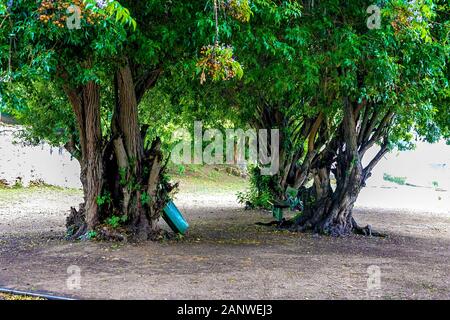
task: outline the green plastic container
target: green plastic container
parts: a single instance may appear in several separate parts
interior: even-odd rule
[[[183,217],[181,213],[172,201],[170,201],[166,206],[163,211],[163,212],[162,216],[165,221],[174,232],[179,233],[184,235],[188,229],[189,225]]]

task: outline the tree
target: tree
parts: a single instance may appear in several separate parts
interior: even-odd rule
[[[368,2],[360,1],[349,4],[336,1],[324,3],[304,2],[303,24],[309,39],[307,56],[300,59],[311,60],[310,56],[316,54],[319,58],[313,66],[318,70],[315,89],[298,98],[310,102],[307,107],[317,111],[316,116],[299,118],[304,143],[295,148],[289,175],[295,179],[288,182],[300,190],[304,205],[304,212],[293,223],[294,228],[301,231],[307,230],[334,235],[341,235],[353,232],[373,234],[371,227],[362,228],[357,225],[352,216],[353,206],[372,170],[387,152],[396,146],[403,148],[411,144],[414,134],[432,142],[449,137],[448,70],[449,53],[448,38],[449,27],[448,4],[441,1],[385,1],[381,3],[383,23],[380,30],[366,27]],[[369,149],[378,144],[380,149],[373,159],[366,160],[367,165],[363,166],[363,159]],[[331,184],[332,176],[336,179],[336,187]],[[305,187],[311,179],[313,183],[311,187]]]
[[[299,230],[313,229],[318,232],[339,235],[355,232],[366,234],[374,234],[370,227],[362,228],[357,225],[352,215],[353,207],[372,170],[387,152],[397,145],[401,147],[411,142],[414,133],[433,143],[443,137],[449,139],[448,95],[443,92],[448,86],[448,62],[449,58],[448,33],[449,28],[448,7],[439,1],[420,1],[414,2],[386,1],[383,8],[384,26],[379,30],[364,29],[358,21],[364,17],[358,9],[350,8],[343,21],[338,19],[342,11],[326,10],[334,17],[335,27],[328,39],[335,39],[331,52],[335,76],[327,80],[328,94],[340,103],[339,112],[341,120],[336,130],[324,123],[318,131],[328,137],[322,148],[314,150],[312,159],[308,164],[308,170],[312,174],[314,183],[312,187],[304,191],[305,207],[303,215],[294,223]],[[367,165],[362,165],[367,150],[377,144],[380,148],[374,158],[366,160]],[[336,188],[331,188],[331,174],[336,178]],[[355,25],[345,26],[349,21],[356,21]],[[446,123],[440,120],[442,116],[447,117]],[[320,135],[316,140],[321,144],[322,139]],[[316,8],[320,13],[325,8]],[[336,25],[343,23],[342,29]],[[296,185],[305,185],[300,181]]]
[[[1,83],[2,103],[25,115],[40,107],[36,100],[46,95],[60,97],[62,91],[67,99],[51,105],[51,114],[61,121],[51,124],[31,124],[31,134],[39,138],[53,136],[55,140],[63,143],[73,156],[79,160],[85,201],[78,210],[73,209],[68,221],[68,231],[73,239],[89,235],[89,231],[98,230],[108,237],[123,237],[117,232],[98,227],[111,219],[121,219],[123,230],[139,239],[153,238],[158,235],[157,221],[173,187],[166,179],[160,139],[147,135],[148,125],[141,126],[139,119],[139,106],[146,93],[157,83],[164,71],[183,61],[194,74],[196,57],[199,49],[214,33],[208,21],[213,21],[210,10],[205,11],[204,3],[179,1],[88,1],[74,0],[70,1],[2,1],[0,21],[2,25],[0,41],[2,76],[8,80]],[[67,101],[72,111],[68,117]]]
[[[278,127],[282,131],[280,152],[281,170],[268,186],[273,198],[282,198],[288,186],[298,188],[304,204],[302,215],[287,225],[301,231],[309,230],[338,236],[354,232],[367,234],[373,233],[370,227],[360,228],[352,217],[353,206],[373,169],[386,153],[396,147],[401,149],[414,147],[412,141],[416,136],[432,142],[449,137],[448,70],[449,51],[448,40],[449,24],[447,3],[443,1],[379,1],[381,20],[380,29],[372,28],[368,8],[373,4],[368,1],[329,1],[325,2],[309,1],[254,1],[252,8],[253,16],[248,26],[242,32],[233,35],[237,55],[245,70],[244,78],[228,90],[229,98],[242,109],[242,115],[257,127],[268,128]],[[378,145],[379,150],[373,159],[365,159],[368,150]],[[301,18],[298,10],[292,10],[292,5],[301,5]]]
[[[388,151],[395,147],[409,148],[415,135],[431,141],[449,137],[449,6],[444,0],[399,0],[379,1],[381,24],[368,23],[370,1],[304,1],[284,0],[226,1],[216,0],[208,2],[206,12],[202,2],[162,1],[83,2],[75,1],[59,1],[15,1],[8,7],[4,0],[0,9],[0,45],[2,102],[22,111],[37,109],[43,95],[48,102],[64,93],[73,111],[68,118],[67,103],[59,100],[51,113],[60,129],[33,124],[31,134],[62,141],[81,164],[85,202],[72,216],[73,236],[78,237],[111,218],[121,217],[130,232],[144,239],[157,235],[156,221],[172,187],[165,178],[161,140],[155,137],[159,131],[153,127],[148,109],[139,108],[143,103],[155,106],[154,97],[164,99],[168,106],[188,108],[191,112],[186,118],[195,119],[213,114],[230,116],[229,109],[239,115],[239,121],[264,129],[281,128],[281,171],[269,184],[273,198],[281,198],[289,185],[299,189],[305,208],[301,216],[291,223],[293,228],[337,235],[353,232],[372,233],[371,228],[359,228],[352,216],[353,206],[372,169]],[[74,2],[82,9],[81,30],[64,28],[65,8]],[[380,150],[373,159],[363,159],[368,150],[378,145]],[[161,90],[148,94],[149,89],[162,82]],[[141,125],[139,114],[146,115],[146,125]],[[37,118],[45,119],[42,110]],[[229,16],[221,19],[220,11]]]

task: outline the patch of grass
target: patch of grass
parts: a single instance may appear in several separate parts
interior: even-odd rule
[[[52,194],[56,193],[67,196],[82,196],[82,190],[73,188],[65,188],[54,186],[32,186],[30,187],[14,188],[10,187],[6,187],[0,188],[0,202],[4,202],[13,201],[19,199],[26,199],[30,196],[37,193],[40,194],[46,194],[44,193]]]
[[[383,178],[386,181],[394,183],[400,185],[405,185],[406,183],[407,178],[405,177],[399,177],[390,175],[386,173],[384,173]]]
[[[180,192],[193,193],[221,194],[230,192],[234,193],[238,191],[242,191],[246,189],[248,184],[248,180],[244,178],[230,175],[220,166],[214,166],[186,165],[181,175],[176,168],[172,168],[168,171],[174,182],[180,182]]]
[[[45,300],[45,299],[37,297],[23,296],[19,295],[15,295],[0,293],[0,300]]]
[[[0,191],[11,191],[19,189],[20,190],[39,191],[37,190],[50,191],[57,191],[66,192],[77,193],[81,192],[81,189],[75,188],[65,188],[63,187],[46,184],[38,184],[34,182],[30,182],[30,185],[27,187],[23,186],[23,184],[19,183],[16,182],[13,186],[9,186],[1,184],[0,185]]]
[[[24,187],[21,179],[16,179],[16,180],[13,186],[11,187],[14,189],[22,189]]]

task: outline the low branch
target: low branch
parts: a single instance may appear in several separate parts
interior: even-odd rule
[[[64,147],[71,155],[71,156],[79,161],[81,161],[81,151],[77,147],[73,135],[71,135],[70,139],[64,146]]]
[[[368,105],[367,107],[366,105],[363,116],[362,121],[359,122],[362,124],[360,124],[358,132],[358,145],[361,145],[363,140],[363,137],[369,121],[369,113],[370,109]]]
[[[360,139],[359,139],[361,144],[365,143],[364,142],[369,140],[370,136],[372,133],[376,124],[376,121],[378,117],[379,113],[375,111],[374,110],[372,116],[370,119],[368,125],[362,134],[362,138]]]
[[[375,156],[363,170],[363,184],[369,178],[373,169],[379,162],[388,152],[389,151],[388,148],[387,142],[385,142],[381,147],[381,148],[377,154]]]

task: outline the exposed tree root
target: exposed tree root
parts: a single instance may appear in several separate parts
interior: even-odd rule
[[[288,220],[284,219],[281,221],[272,221],[268,223],[257,222],[256,225],[271,227],[275,227],[276,229],[287,230],[294,232],[304,233],[308,232],[312,232],[316,234],[328,235],[334,237],[338,237],[347,236],[353,234],[374,237],[387,237],[387,235],[374,230],[369,224],[365,227],[360,227],[352,217],[352,228],[347,228],[340,226],[328,226],[326,230],[318,224],[314,225],[308,220],[300,223],[294,219]]]
[[[284,218],[280,221],[275,220],[267,223],[259,222],[256,223],[256,225],[272,227],[273,226],[279,229],[289,229],[294,223],[294,221],[292,220],[287,220]]]
[[[87,225],[85,221],[85,213],[84,204],[80,204],[79,210],[77,210],[73,207],[71,207],[71,211],[69,215],[66,220],[66,226],[67,232],[66,239],[71,240],[75,240],[79,238],[84,235],[87,231]]]
[[[95,239],[103,241],[123,242],[144,241],[150,240],[151,241],[159,241],[165,239],[171,239],[175,237],[174,235],[165,230],[159,228],[155,230],[148,231],[145,235],[133,233],[130,229],[125,226],[119,228],[115,228],[104,224],[99,226],[95,230],[96,234]],[[88,231],[87,225],[85,222],[84,204],[80,204],[80,209],[78,210],[72,207],[69,215],[66,221],[66,226],[68,231],[66,237],[67,240],[88,240]]]
[[[96,238],[98,240],[117,242],[127,242],[129,241],[129,237],[124,229],[120,228],[121,229],[115,229],[111,227],[107,226],[104,226],[97,229],[98,230]]]
[[[376,231],[372,229],[373,228],[369,225],[365,226],[367,227],[362,227],[358,226],[358,225],[354,219],[353,217],[352,219],[353,229],[353,233],[360,235],[378,237],[387,237],[387,235]]]
[[[141,234],[139,236],[128,231],[124,228],[115,228],[105,225],[104,226],[97,228],[97,234],[95,238],[96,240],[118,242],[131,242],[154,241],[159,241],[165,239],[170,239],[174,238],[173,234],[161,229],[154,231],[148,233],[144,239]]]

